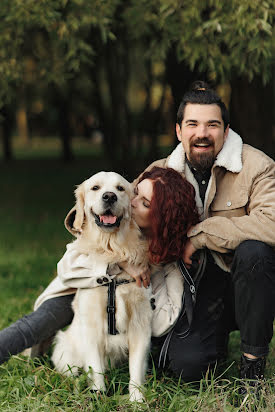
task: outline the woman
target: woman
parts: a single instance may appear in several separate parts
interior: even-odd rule
[[[152,299],[153,317],[153,336],[166,336],[177,320],[182,309],[183,279],[176,262],[183,254],[189,228],[198,222],[199,218],[196,206],[194,188],[179,173],[172,169],[164,169],[155,167],[142,175],[134,190],[135,195],[132,201],[132,207],[134,218],[149,242],[149,260],[151,264],[151,279],[153,295]],[[80,256],[73,256],[69,248],[58,265],[58,276],[67,283],[62,295],[54,296],[50,285],[38,300],[40,306],[32,313],[24,317],[9,327],[0,332],[0,364],[8,359],[10,355],[18,353],[25,349],[52,337],[57,331],[70,323],[73,317],[71,305],[75,290],[74,277],[68,277],[67,269]],[[166,351],[172,370],[177,373],[182,373],[182,362],[178,360],[182,350],[182,342],[176,340],[176,345],[168,345]],[[149,285],[149,274],[147,269],[141,273],[136,273],[135,277],[138,285],[142,282],[145,287]],[[186,316],[180,316],[180,328],[185,330],[189,327]],[[192,376],[185,367],[185,378],[200,378],[201,370],[198,376]],[[87,271],[87,267],[78,265],[78,269]],[[122,267],[127,271],[127,263]],[[169,341],[171,340],[170,332]]]

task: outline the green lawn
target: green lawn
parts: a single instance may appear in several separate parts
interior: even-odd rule
[[[64,164],[56,158],[52,160],[44,158],[27,160],[22,158],[10,164],[0,164],[1,176],[0,184],[1,194],[0,218],[1,222],[0,243],[0,329],[5,327],[32,309],[33,302],[43,289],[56,274],[56,264],[63,254],[66,244],[72,239],[63,226],[63,219],[74,202],[73,191],[76,185],[98,170],[108,169],[108,165],[99,158],[83,157],[71,164]],[[233,333],[230,343],[230,356],[226,365],[227,371],[219,378],[220,371],[208,380],[203,380],[197,385],[185,384],[162,374],[158,377],[153,371],[148,374],[145,390],[146,402],[140,406],[130,405],[127,399],[127,384],[128,378],[127,365],[121,368],[109,371],[106,375],[108,390],[107,395],[96,396],[87,390],[87,378],[84,374],[75,379],[62,377],[53,370],[48,357],[34,362],[21,356],[16,356],[0,367],[0,411],[7,411],[128,411],[138,410],[155,411],[237,411],[241,410],[274,411],[275,395],[274,385],[275,381],[275,342],[273,338],[267,369],[268,381],[262,392],[258,401],[251,396],[243,400],[243,404],[238,403],[237,389],[238,383],[236,362],[239,358],[239,334]]]

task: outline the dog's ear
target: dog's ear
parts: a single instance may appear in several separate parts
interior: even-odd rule
[[[75,191],[76,201],[76,205],[70,210],[65,219],[64,223],[66,228],[69,232],[75,236],[76,236],[82,232],[82,228],[84,221],[85,216],[84,211],[84,186],[81,184]]]
[[[84,197],[85,193],[84,188],[84,184],[80,184],[75,191],[76,203],[76,212],[74,221],[73,225],[74,229],[81,233],[82,228],[84,221],[85,214],[84,213]]]
[[[64,221],[64,224],[66,228],[72,235],[76,236],[80,233],[74,228],[74,224],[76,213],[76,207],[74,206],[69,212],[66,217]]]

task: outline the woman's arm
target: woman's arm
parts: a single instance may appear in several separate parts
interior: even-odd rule
[[[146,289],[150,284],[150,270],[149,266],[137,266],[129,263],[125,261],[126,262],[123,262],[119,263],[119,267],[120,267],[132,277],[134,278],[138,287],[140,287],[143,285]]]
[[[152,302],[155,307],[153,311],[152,332],[152,336],[161,336],[169,331],[176,321],[180,313],[182,306],[183,284],[183,279],[181,275],[176,262],[165,265],[151,275],[152,293],[153,291]]]
[[[95,261],[94,256],[80,253],[69,244],[67,247],[67,251],[57,265],[57,274],[62,283],[69,288],[89,288],[98,286],[111,281],[114,276],[113,271],[111,276],[108,272],[108,264],[103,262]]]

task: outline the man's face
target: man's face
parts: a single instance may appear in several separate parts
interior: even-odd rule
[[[176,131],[178,140],[182,142],[186,155],[192,166],[199,170],[204,170],[212,167],[217,155],[222,148],[229,131],[229,125],[224,132],[224,123],[222,119],[221,110],[219,106],[215,104],[190,104],[190,103],[185,106],[184,117],[181,126],[176,125]]]

